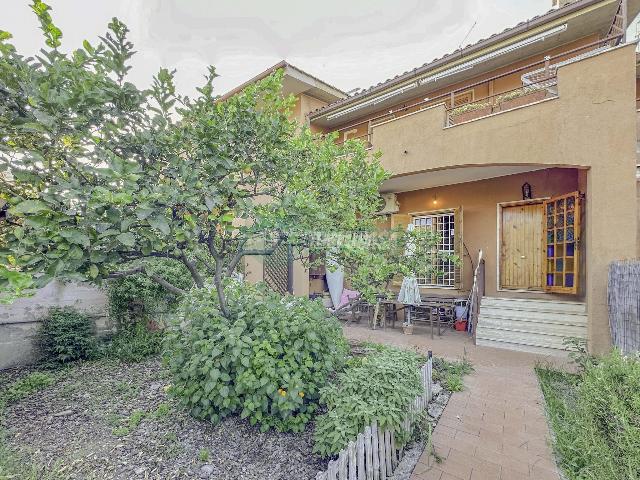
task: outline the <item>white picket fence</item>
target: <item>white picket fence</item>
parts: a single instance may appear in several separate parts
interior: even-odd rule
[[[349,442],[348,446],[340,452],[336,460],[331,460],[326,471],[317,473],[316,480],[383,480],[392,475],[403,456],[403,449],[396,448],[394,431],[390,430],[380,431],[375,420],[370,426],[365,427],[364,432],[359,433],[356,440]],[[421,368],[421,377],[424,388],[423,394],[416,397],[410,406],[402,426],[405,431],[411,432],[418,414],[424,410],[432,398],[432,372],[433,364],[432,353],[429,351],[427,363]]]

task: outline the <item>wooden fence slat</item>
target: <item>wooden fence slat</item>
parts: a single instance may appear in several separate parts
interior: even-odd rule
[[[348,480],[347,475],[347,462],[348,458],[346,450],[342,450],[339,455],[338,460],[338,480]]]
[[[365,475],[365,437],[361,432],[357,438],[356,445],[357,467],[357,480],[366,480]]]
[[[327,476],[328,480],[337,480],[337,471],[338,471],[337,467],[337,463],[335,460],[331,460],[328,465],[328,467]]]
[[[386,478],[386,444],[384,435],[384,431],[379,427],[378,428],[379,463],[380,479],[385,480]]]
[[[366,461],[366,480],[374,480],[373,465],[373,456],[372,433],[372,429],[370,425],[365,428],[365,439]]]
[[[383,480],[392,475],[404,453],[404,447],[397,448],[395,441],[395,432],[391,430],[383,430],[378,427],[375,419],[371,425],[365,427],[364,432],[359,433],[356,439],[349,442],[348,446],[339,453],[337,460],[330,461],[326,472],[318,472],[315,478],[317,480]],[[420,370],[420,374],[424,389],[422,394],[417,396],[408,407],[408,410],[400,426],[402,430],[410,433],[418,414],[427,407],[433,396],[432,381],[433,369],[433,362],[431,352],[428,361]]]
[[[374,480],[380,480],[380,462],[381,460],[379,454],[379,439],[378,432],[377,423],[378,422],[374,421],[371,427],[372,435],[372,443],[373,465],[373,474]]]
[[[385,460],[386,472],[388,476],[391,476],[393,472],[392,451],[391,444],[391,434],[389,430],[385,430],[384,434],[385,448]]]
[[[347,448],[348,472],[348,480],[357,480],[356,473],[356,445],[354,441],[350,441]]]
[[[390,435],[391,450],[392,466],[392,472],[397,467],[398,461],[398,454],[397,449],[395,443],[395,435],[393,430],[391,430]]]

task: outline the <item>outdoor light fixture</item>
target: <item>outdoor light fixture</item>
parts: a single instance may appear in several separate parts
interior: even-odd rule
[[[563,32],[567,30],[567,24],[565,23],[525,39],[521,41],[481,56],[469,61],[425,78],[418,81],[421,85],[439,80],[446,77],[471,69],[478,64],[524,47],[543,40],[552,35]]]
[[[523,200],[528,200],[532,198],[532,190],[531,185],[527,182],[522,185],[522,196]]]

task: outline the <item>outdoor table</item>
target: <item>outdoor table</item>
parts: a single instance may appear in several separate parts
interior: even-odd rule
[[[434,339],[434,317],[438,318],[436,321],[438,329],[438,336],[442,336],[440,316],[440,311],[438,310],[442,307],[446,307],[453,308],[453,302],[444,299],[442,300],[429,300],[420,302],[420,304],[414,306],[414,308],[423,309],[427,310],[429,315],[429,321],[431,329],[431,338]],[[415,315],[417,318],[417,314],[412,314],[412,318]]]

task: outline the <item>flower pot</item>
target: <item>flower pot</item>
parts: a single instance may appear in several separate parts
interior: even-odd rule
[[[471,110],[456,114],[450,115],[450,121],[451,125],[455,125],[490,115],[492,112],[492,108],[489,104],[487,106]]]
[[[415,327],[411,324],[412,325],[403,325],[403,331],[405,335],[412,335],[413,333],[413,327]]]
[[[499,111],[506,111],[537,102],[543,100],[547,95],[547,90],[537,90],[530,93],[526,93],[521,96],[507,100],[501,102],[499,106]]]

